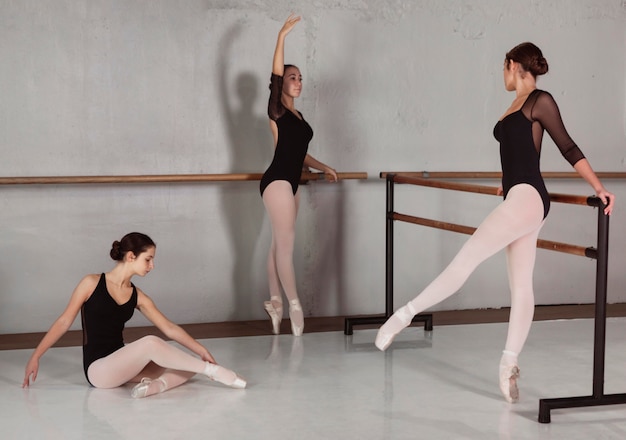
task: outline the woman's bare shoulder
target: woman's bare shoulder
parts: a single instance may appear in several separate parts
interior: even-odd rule
[[[78,284],[76,288],[78,290],[87,290],[90,294],[96,288],[101,278],[102,274],[88,274],[83,277]]]

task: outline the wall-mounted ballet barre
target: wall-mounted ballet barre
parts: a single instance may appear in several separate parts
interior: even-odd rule
[[[49,184],[53,185],[66,184],[119,184],[142,183],[183,183],[206,182],[257,181],[261,179],[263,173],[234,173],[230,174],[188,174],[166,175],[129,175],[107,176],[52,176],[30,177],[0,177],[0,185],[45,185]],[[337,174],[339,180],[356,179],[367,179],[368,176],[366,172],[341,172]],[[306,181],[325,180],[325,173],[302,172],[301,180]]]
[[[538,421],[542,423],[551,423],[550,410],[557,409],[622,404],[626,404],[626,393],[608,395],[604,394],[605,349],[606,339],[606,310],[608,259],[608,227],[609,217],[604,212],[604,205],[600,199],[594,196],[590,197],[558,194],[550,194],[551,201],[563,203],[584,205],[598,207],[597,249],[547,241],[538,239],[538,247],[596,259],[596,279],[594,333],[593,390],[592,396],[571,397],[550,399],[540,399]],[[350,318],[346,318],[344,333],[348,335],[352,334],[354,325],[382,324],[393,314],[393,259],[394,221],[403,221],[451,231],[472,234],[475,228],[401,214],[394,212],[394,183],[402,183],[451,190],[493,195],[497,195],[497,188],[493,187],[436,180],[416,176],[420,173],[381,173],[381,177],[385,177],[387,182],[386,201],[386,270],[385,315]],[[446,178],[469,178],[469,174],[483,178],[497,178],[502,176],[492,172],[488,177],[483,173],[446,173]],[[432,314],[418,314],[412,322],[424,321],[425,330],[432,330]],[[610,173],[614,178],[622,178],[621,173]],[[434,177],[434,173],[428,173],[429,177]],[[561,172],[558,177],[563,177]]]

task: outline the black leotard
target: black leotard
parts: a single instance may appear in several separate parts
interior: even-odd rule
[[[313,136],[313,130],[298,111],[300,118],[284,107],[281,101],[283,78],[272,73],[270,87],[270,96],[268,106],[268,114],[271,119],[276,122],[278,129],[278,139],[272,162],[262,177],[260,184],[260,190],[261,196],[269,184],[276,180],[286,180],[291,184],[293,193],[295,195],[300,181],[304,159],[308,150],[308,145]]]
[[[83,332],[83,364],[85,375],[89,383],[87,372],[91,363],[114,352],[124,346],[123,337],[124,325],[132,316],[137,303],[137,292],[134,284],[130,300],[124,304],[120,305],[110,296],[106,286],[105,274],[103,272],[95,289],[95,290],[81,308],[81,313]]]
[[[537,190],[543,201],[545,218],[549,212],[550,204],[549,196],[540,172],[539,163],[543,133],[544,129],[548,131],[561,153],[572,166],[585,157],[581,151],[568,134],[563,124],[558,107],[552,96],[547,92],[536,89],[531,92],[520,109],[506,116],[494,126],[494,136],[500,143],[500,151],[502,171],[502,185],[505,198],[511,188],[516,184],[525,183],[529,184]]]

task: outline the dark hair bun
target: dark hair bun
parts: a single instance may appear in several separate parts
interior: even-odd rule
[[[113,242],[112,247],[110,253],[111,258],[116,261],[118,261],[122,259],[122,257],[120,249],[121,243],[117,240]]]
[[[146,235],[138,232],[134,232],[127,234],[119,241],[114,241],[110,253],[111,258],[116,261],[123,261],[128,252],[132,252],[136,256],[138,256],[152,247],[156,247],[156,245],[152,239]]]
[[[526,71],[531,73],[535,77],[539,75],[542,75],[548,72],[548,64],[539,47],[530,42],[524,42],[511,49],[506,55],[506,60],[512,60],[520,64]]]
[[[530,66],[529,67],[530,72],[535,76],[543,75],[544,74],[548,72],[548,64],[546,60],[543,56],[539,56],[532,61]]]

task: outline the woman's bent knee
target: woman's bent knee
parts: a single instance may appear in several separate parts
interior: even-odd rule
[[[142,337],[133,343],[134,344],[150,347],[152,346],[155,347],[159,347],[163,345],[163,344],[167,344],[163,339],[157,336],[153,335],[148,335]]]

